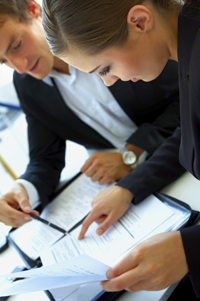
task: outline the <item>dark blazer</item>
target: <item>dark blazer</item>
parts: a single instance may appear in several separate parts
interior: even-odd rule
[[[178,52],[179,68],[180,86],[181,118],[181,126],[182,130],[181,134],[180,161],[186,169],[194,175],[198,179],[200,179],[200,3],[194,0],[192,2],[196,8],[184,7],[179,17]],[[187,229],[182,229],[181,232],[182,238],[190,273],[189,272],[197,297],[200,297],[200,226],[195,226]]]
[[[65,165],[65,150],[66,140],[70,140],[83,145],[87,148],[97,149],[114,147],[113,145],[93,129],[78,118],[65,104],[55,84],[51,87],[42,81],[25,74],[21,75],[14,72],[14,82],[20,102],[27,119],[28,125],[28,133],[30,156],[30,161],[25,172],[21,177],[33,183],[38,190],[43,206],[49,201],[49,197],[55,189],[58,183],[61,171]],[[145,83],[141,81],[135,83],[118,81],[110,89],[116,100],[131,119],[138,125],[138,130],[127,141],[138,146],[148,151],[150,155],[161,145],[166,138],[172,135],[176,127],[179,126],[179,101],[177,75],[177,62],[169,61],[159,78],[149,83]],[[170,182],[169,176],[162,180],[162,187]],[[175,152],[178,154],[178,147]],[[159,164],[157,161],[156,168]]]

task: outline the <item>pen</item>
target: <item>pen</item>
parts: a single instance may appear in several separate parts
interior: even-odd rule
[[[0,162],[8,173],[9,173],[11,177],[15,180],[17,179],[17,177],[15,173],[14,172],[6,162],[0,154]]]
[[[66,235],[69,235],[69,233],[65,230],[54,224],[49,222],[49,221],[46,220],[38,216],[33,213],[29,213],[32,218],[37,220],[47,225],[48,226],[49,226],[61,232]]]

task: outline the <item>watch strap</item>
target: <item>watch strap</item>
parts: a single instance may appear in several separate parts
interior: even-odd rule
[[[135,170],[139,165],[145,161],[148,156],[148,152],[147,151],[143,151],[141,155],[139,157],[135,154],[137,158],[137,160],[134,164],[130,165],[129,166],[133,169],[131,170]],[[120,150],[120,152],[123,156],[123,154],[125,151],[129,151],[128,149],[124,148]]]
[[[127,152],[131,152],[135,154],[136,158],[136,162],[133,164],[129,165],[124,162],[125,165],[130,166],[132,170],[136,169],[138,165],[138,157],[135,153],[135,152],[132,151],[125,148],[124,148],[121,150],[119,151],[121,152],[123,161],[124,161],[123,156],[124,153]]]

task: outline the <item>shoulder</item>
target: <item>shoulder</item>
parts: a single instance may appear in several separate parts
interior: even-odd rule
[[[15,88],[19,98],[20,100],[23,96],[28,94],[28,95],[32,92],[30,91],[36,90],[36,89],[40,84],[41,80],[37,80],[31,76],[27,74],[20,74],[15,71],[14,70],[13,76],[13,80]]]
[[[36,96],[47,92],[50,90],[52,91],[53,90],[48,88],[50,88],[50,86],[43,81],[44,80],[37,79],[27,74],[20,74],[15,71],[14,70],[13,76],[13,80],[15,88],[20,99],[21,99],[28,96]],[[53,89],[55,87],[53,86],[52,86]]]
[[[31,76],[27,74],[20,74],[15,71],[14,70],[13,77],[14,83],[17,88],[21,87],[25,88],[25,87],[29,88],[27,86],[28,84],[30,88],[30,85],[34,85],[39,81],[37,80]]]

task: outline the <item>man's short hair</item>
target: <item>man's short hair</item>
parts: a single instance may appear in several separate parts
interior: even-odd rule
[[[31,1],[32,0],[0,0],[0,22],[4,21],[3,20],[3,16],[5,15],[18,18],[21,21],[28,21],[30,18],[28,14],[29,9]]]

